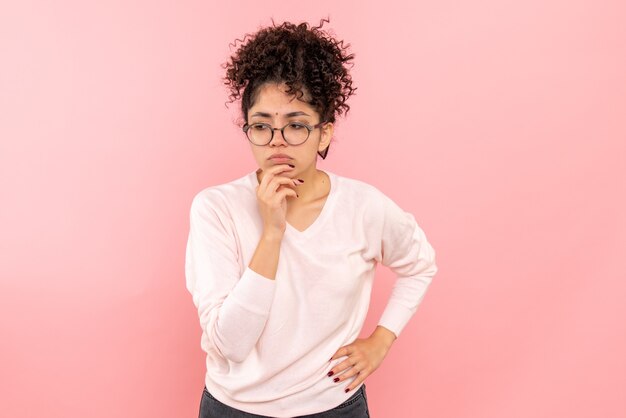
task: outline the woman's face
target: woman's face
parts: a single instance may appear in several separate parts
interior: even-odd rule
[[[315,170],[318,151],[322,151],[329,145],[333,128],[332,123],[328,123],[322,126],[312,130],[308,138],[304,143],[297,145],[290,145],[284,139],[280,131],[276,130],[270,144],[261,146],[250,143],[251,149],[259,167],[264,170],[274,165],[287,163],[294,165],[295,169],[289,172],[289,176],[294,176],[298,173],[309,172],[309,170]],[[320,116],[311,105],[285,92],[287,88],[285,84],[267,83],[259,87],[256,100],[248,111],[248,124],[263,122],[269,124],[274,128],[281,128],[291,122],[300,122],[312,126],[320,122]],[[290,157],[289,161],[270,159],[270,156],[281,153]],[[306,92],[303,99],[307,99]]]

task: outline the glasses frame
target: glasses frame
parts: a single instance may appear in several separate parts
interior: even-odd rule
[[[272,127],[270,123],[259,122],[251,124],[245,123],[242,128],[242,129],[250,143],[254,145],[263,146],[268,145],[273,139],[275,131],[280,130],[283,138],[289,145],[300,145],[306,142],[310,136],[310,133],[315,129],[327,123],[326,121],[322,121],[312,126],[301,122],[290,122],[281,128],[276,128]],[[268,142],[262,144],[258,144],[253,142],[248,135],[249,128],[256,125],[262,125],[268,127],[271,131],[271,136]],[[294,144],[285,138],[284,129],[293,124],[301,126],[307,129],[308,133],[306,139],[300,143]]]

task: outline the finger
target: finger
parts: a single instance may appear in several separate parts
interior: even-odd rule
[[[283,197],[279,194],[284,190],[292,190],[297,197],[298,193],[296,190],[296,187],[293,179],[282,177],[275,177],[272,181],[268,187],[268,190],[273,190],[276,196]],[[287,194],[290,195],[292,194]]]
[[[268,185],[266,190],[270,191],[277,192],[281,186],[289,187],[293,187],[295,189],[296,186],[301,184],[300,180],[281,176],[275,176]]]
[[[269,168],[266,172],[271,173],[275,175],[293,170],[295,167],[289,164],[283,163],[285,164],[281,164],[275,165]]]
[[[353,376],[359,372],[359,370],[364,369],[364,365],[359,362],[352,357],[343,361],[343,362],[335,366],[332,370],[336,374],[338,375],[339,380],[344,380],[352,376]]]
[[[347,346],[344,346],[337,350],[330,360],[331,361],[335,359],[340,357],[347,356],[348,354]]]
[[[281,173],[286,172],[294,169],[287,164],[281,164],[272,167],[268,170],[264,170],[264,174],[259,185],[262,193],[265,192],[266,188],[273,178],[277,176]]]
[[[280,201],[288,196],[294,197],[298,197],[298,195],[296,191],[288,187],[284,187],[277,192],[275,196],[278,201]]]
[[[340,363],[335,365],[329,372],[327,376],[335,376],[340,378],[338,379],[332,379],[336,381],[342,380],[342,376],[350,376],[348,372],[344,372],[347,370],[354,367],[360,360],[353,356],[349,357]]]
[[[279,188],[277,187],[281,185],[290,186],[298,186],[303,183],[298,179],[293,179],[289,177],[277,176],[272,179],[270,183],[274,189],[275,190]],[[274,184],[276,184],[276,187],[274,188]]]
[[[294,168],[287,164],[279,164],[281,165],[276,165],[268,169],[263,171],[263,177],[261,180],[260,184],[266,184],[270,182],[274,177],[278,176],[282,173],[287,173]]]
[[[359,373],[358,377],[354,379],[354,381],[347,386],[344,390],[346,392],[352,391],[357,387],[358,387],[361,382],[365,381],[366,378],[368,374],[364,373]]]
[[[340,375],[333,380],[337,384],[341,384],[341,382],[348,381],[349,379],[353,379],[347,387],[350,390],[354,389],[358,384],[366,378],[370,373],[369,369],[365,368],[359,370],[359,366],[354,366],[348,371]]]

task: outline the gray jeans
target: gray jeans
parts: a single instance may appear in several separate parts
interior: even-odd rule
[[[365,387],[364,382],[359,389],[348,399],[344,403],[332,409],[323,412],[295,417],[296,418],[370,418]],[[249,413],[228,406],[219,401],[210,394],[205,386],[203,392],[200,405],[199,418],[272,418],[266,416]]]

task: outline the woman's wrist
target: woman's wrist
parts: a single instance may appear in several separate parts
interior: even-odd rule
[[[281,231],[273,229],[264,229],[262,235],[261,234],[261,239],[269,243],[279,243],[281,242],[284,235],[284,231]]]
[[[389,347],[391,346],[397,337],[393,332],[386,328],[382,326],[378,325],[372,334],[371,337],[375,338],[379,340]]]

